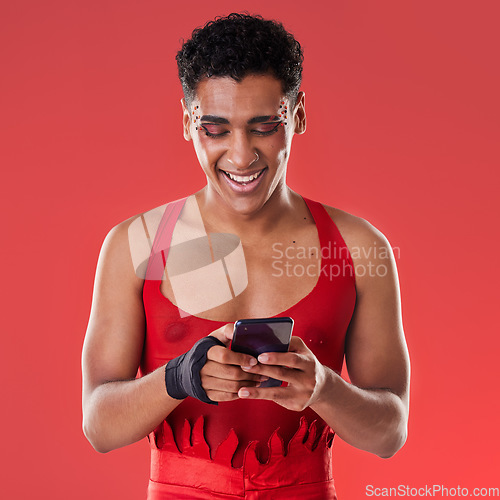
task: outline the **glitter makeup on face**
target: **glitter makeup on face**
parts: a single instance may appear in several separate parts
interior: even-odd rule
[[[286,119],[287,120],[288,107],[285,102],[286,101],[281,101],[279,106],[280,108],[278,116],[282,120],[281,123],[282,126],[287,125]]]
[[[196,106],[193,108],[192,115],[193,122],[196,126],[196,130],[200,129],[198,124],[201,116],[197,115],[199,106]]]

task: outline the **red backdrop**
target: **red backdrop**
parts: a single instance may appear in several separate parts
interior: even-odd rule
[[[335,440],[334,466],[339,499],[364,499],[367,485],[379,487],[440,485],[469,488],[499,486],[498,359],[500,343],[498,315],[498,148],[499,126],[498,3],[432,0],[332,1],[328,6],[284,1],[109,1],[18,1],[0,5],[0,84],[3,241],[2,328],[2,471],[1,498],[145,499],[149,465],[147,440],[102,456],[93,450],[81,432],[81,349],[90,309],[93,281],[99,249],[109,228],[126,218],[200,189],[204,181],[191,146],[181,138],[180,86],[176,76],[175,53],[194,27],[215,16],[245,9],[282,21],[301,41],[306,56],[304,82],[309,123],[307,133],[295,139],[288,177],[290,186],[305,195],[366,218],[386,234],[393,246],[398,247],[404,322],[412,363],[411,412],[407,445],[393,458],[385,461]]]

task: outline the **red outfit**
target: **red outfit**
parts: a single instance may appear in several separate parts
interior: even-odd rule
[[[188,396],[149,437],[151,445],[151,472],[148,493],[148,500],[168,499],[242,498],[249,499],[288,499],[301,498],[336,499],[331,466],[331,448],[334,432],[310,407],[300,413],[288,410],[273,402],[262,400],[240,400],[209,405]],[[321,271],[317,284],[308,295],[288,309],[274,316],[291,316],[295,321],[293,335],[301,337],[322,364],[340,373],[343,362],[345,334],[354,310],[356,295],[352,259],[339,231],[321,204],[304,198],[317,227],[322,252]],[[184,203],[184,199],[168,205],[159,227],[152,250],[143,292],[147,329],[141,368],[141,374],[147,374],[190,349],[196,341],[227,323],[209,320],[190,315],[181,317],[178,308],[160,292],[161,279],[174,226]]]

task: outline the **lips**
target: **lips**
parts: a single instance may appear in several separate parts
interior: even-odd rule
[[[234,190],[240,192],[249,192],[254,190],[260,183],[260,181],[264,174],[267,169],[267,167],[254,172],[247,175],[239,175],[235,174],[219,169],[222,175],[230,187]]]
[[[264,169],[262,169],[250,175],[243,176],[220,170],[225,174],[232,180],[241,184],[244,184],[249,183],[256,179],[263,173]]]

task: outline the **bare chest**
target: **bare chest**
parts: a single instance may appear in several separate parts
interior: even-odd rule
[[[320,246],[316,226],[311,223],[297,229],[296,234],[289,235],[279,234],[273,237],[257,241],[236,238],[232,243],[222,243],[209,234],[205,242],[202,237],[189,248],[186,244],[180,254],[168,257],[164,276],[160,288],[161,293],[174,304],[184,311],[199,317],[216,321],[235,321],[242,318],[267,317],[281,314],[301,300],[313,290],[318,280],[321,262]]]

